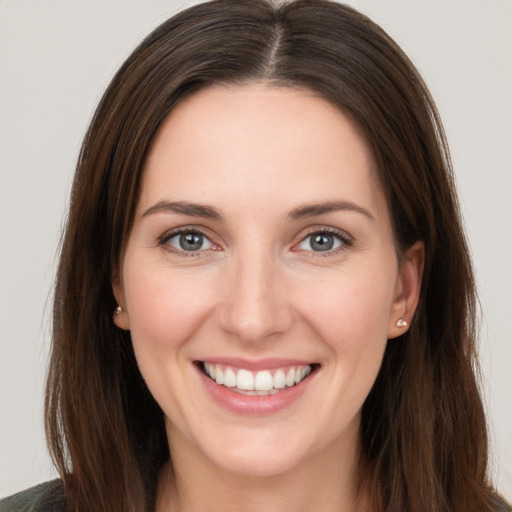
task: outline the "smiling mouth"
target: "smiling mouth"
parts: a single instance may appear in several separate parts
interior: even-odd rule
[[[252,372],[246,369],[236,368],[224,365],[208,363],[203,361],[196,362],[201,371],[218,385],[222,386],[236,393],[254,396],[264,396],[273,395],[295,386],[304,380],[320,366],[318,364],[298,365]]]

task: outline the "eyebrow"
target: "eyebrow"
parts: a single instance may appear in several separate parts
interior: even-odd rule
[[[160,201],[143,212],[142,217],[144,217],[158,213],[165,213],[167,212],[217,220],[222,220],[222,215],[217,209],[211,206],[181,201],[174,202],[166,201]]]
[[[374,216],[367,209],[349,201],[336,201],[317,203],[301,206],[292,210],[288,215],[288,217],[294,220],[298,220],[311,217],[318,216],[329,213],[339,211],[351,211],[359,213],[369,218],[370,220],[375,221]]]
[[[212,206],[195,203],[180,201],[161,201],[145,210],[141,217],[145,217],[153,214],[162,213],[174,213],[197,217],[212,219],[222,221],[223,217],[219,210]],[[366,209],[352,202],[351,201],[334,201],[310,204],[298,207],[289,212],[287,217],[293,220],[299,220],[338,211],[351,211],[359,213],[374,221],[375,219],[371,213]]]

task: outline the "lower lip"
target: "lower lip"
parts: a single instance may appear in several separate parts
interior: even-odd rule
[[[200,368],[196,368],[199,374],[203,384],[210,395],[217,403],[226,409],[237,414],[257,416],[273,414],[289,406],[300,398],[306,390],[315,374],[311,374],[298,384],[286,389],[272,395],[261,396],[245,395],[235,392],[224,386],[216,384],[213,380],[205,375]]]

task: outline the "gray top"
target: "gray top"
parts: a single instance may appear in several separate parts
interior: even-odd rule
[[[66,499],[63,493],[62,482],[58,479],[43,483],[8,497],[0,500],[0,512],[66,512]]]
[[[61,481],[58,479],[41,484],[0,500],[0,512],[66,512],[66,499],[64,495]],[[496,494],[493,500],[496,507],[496,512],[512,512],[512,507]]]

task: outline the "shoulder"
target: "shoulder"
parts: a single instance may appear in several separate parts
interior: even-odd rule
[[[61,481],[57,479],[52,481],[46,482],[20,492],[4,499],[0,500],[0,512],[65,512],[66,508],[66,502]]]

